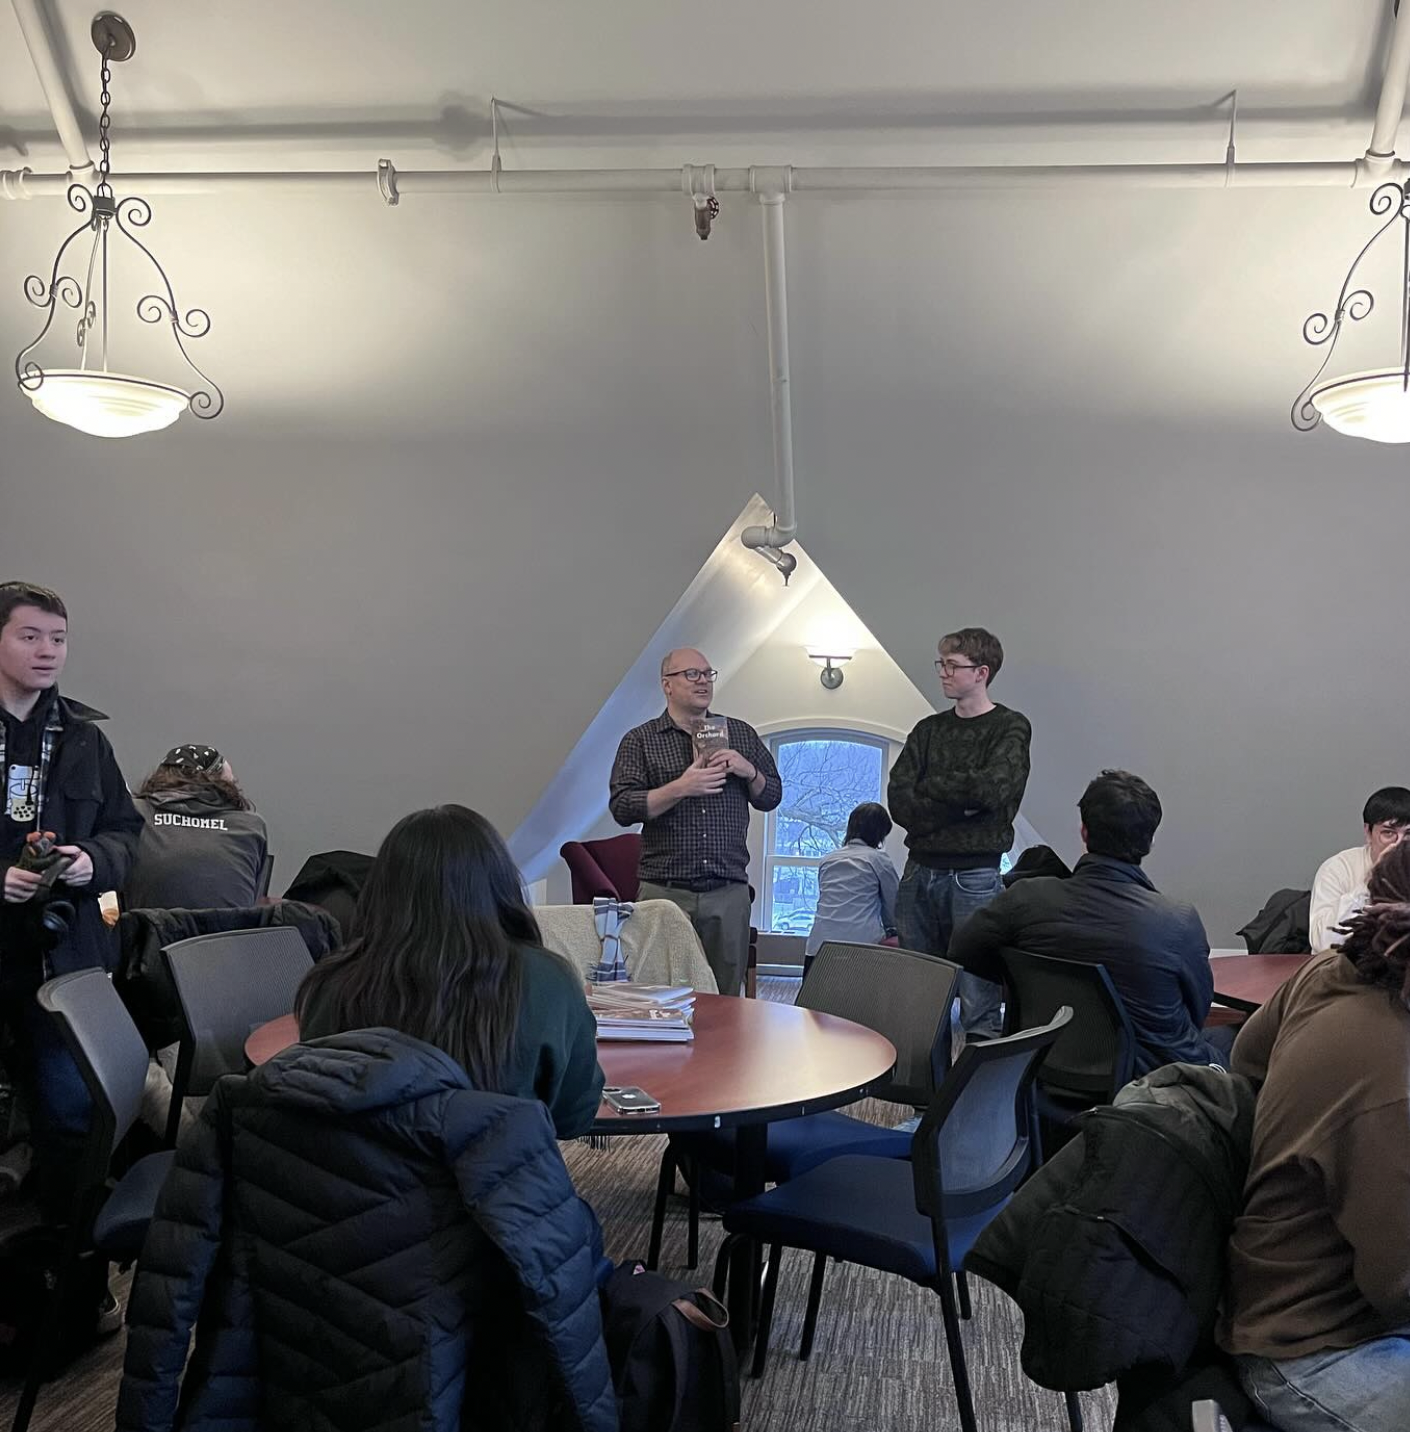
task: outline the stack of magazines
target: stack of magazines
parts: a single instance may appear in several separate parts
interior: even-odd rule
[[[658,1042],[687,1042],[693,1040],[692,1018],[695,995],[693,988],[685,985],[654,985],[620,982],[587,986],[587,1001],[597,1021],[597,1039],[602,1040],[640,1040]]]

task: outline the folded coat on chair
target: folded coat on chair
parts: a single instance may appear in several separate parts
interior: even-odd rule
[[[342,936],[337,921],[324,910],[290,900],[267,905],[244,908],[197,910],[166,910],[156,909],[125,911],[119,919],[120,960],[113,979],[116,988],[149,1048],[155,1049],[179,1041],[183,1035],[179,1001],[160,950],[185,938],[237,930],[292,927],[299,931],[314,962],[340,945]]]
[[[1241,1206],[1252,1136],[1255,1091],[1247,1079],[1212,1066],[1175,1064],[1153,1071],[1120,1090],[1115,1103],[1082,1115],[1079,1134],[1029,1180],[979,1238],[964,1266],[1009,1293],[1025,1315],[1021,1362],[1027,1377],[1051,1390],[1076,1391],[1098,1388],[1137,1369],[1175,1381],[1209,1342],[1222,1285],[1227,1239]]]
[[[693,926],[679,907],[669,900],[634,901],[631,918],[620,926],[620,949],[632,982],[658,984],[686,984],[703,993],[718,993],[718,987]],[[584,979],[603,956],[592,905],[537,906],[533,912],[539,924],[545,947],[568,960]]]

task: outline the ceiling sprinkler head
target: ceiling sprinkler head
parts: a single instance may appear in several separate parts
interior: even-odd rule
[[[694,216],[697,235],[703,241],[709,238],[713,221],[720,212],[719,200],[713,196],[696,195],[694,199]]]

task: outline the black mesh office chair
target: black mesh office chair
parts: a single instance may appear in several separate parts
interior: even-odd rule
[[[885,1035],[897,1049],[897,1062],[889,1078],[874,1087],[871,1097],[921,1107],[928,1105],[943,1081],[950,1063],[950,1012],[960,967],[935,955],[890,946],[826,942],[820,948],[795,1002],[796,1006],[845,1017]]]
[[[1041,1117],[1065,1125],[1088,1108],[1112,1102],[1116,1093],[1132,1078],[1136,1043],[1130,1020],[1104,966],[1007,949],[1000,952],[1007,976],[1010,1024],[1018,1029],[1049,1022],[1059,1007],[1071,1007],[1074,1016],[1044,1060],[1037,1077],[1037,1107]]]
[[[798,1007],[846,1018],[884,1035],[897,1049],[897,1063],[890,1076],[873,1087],[871,1097],[913,1106],[929,1104],[949,1065],[950,1012],[960,967],[936,956],[885,946],[826,942],[819,949],[795,1002]],[[910,1134],[882,1128],[836,1111],[774,1122],[767,1132],[766,1180],[783,1183],[828,1158],[849,1152],[904,1158],[909,1154]],[[646,1266],[658,1266],[666,1204],[678,1167],[684,1166],[692,1189],[688,1213],[688,1265],[694,1267],[698,1258],[699,1165],[727,1174],[734,1168],[734,1129],[673,1136],[662,1156]]]
[[[54,1347],[69,1290],[81,1257],[90,1252],[125,1265],[137,1258],[161,1188],[175,1156],[169,1151],[150,1155],[133,1164],[110,1192],[107,1183],[114,1151],[139,1117],[149,1058],[147,1047],[105,972],[97,968],[60,976],[42,986],[36,996],[41,1008],[53,1019],[84,1080],[92,1102],[92,1118],[77,1179],[74,1201],[54,1287],[50,1290],[36,1344],[41,1353],[32,1359],[11,1432],[26,1432],[49,1361],[42,1350]]]
[[[206,1096],[221,1075],[245,1071],[244,1043],[254,1026],[292,1012],[298,986],[313,963],[301,934],[289,927],[232,931],[189,938],[165,947],[163,952],[181,1008],[182,1033],[167,1129],[167,1143],[175,1145],[184,1098]]]

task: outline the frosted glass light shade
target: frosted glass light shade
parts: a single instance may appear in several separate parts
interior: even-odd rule
[[[1410,443],[1410,393],[1406,389],[1403,368],[1346,375],[1325,383],[1310,393],[1310,401],[1327,424],[1339,433],[1385,443]]]
[[[127,375],[67,369],[46,369],[39,387],[25,388],[35,408],[47,417],[99,438],[124,437],[160,430],[174,423],[189,404],[189,394],[178,388]]]

